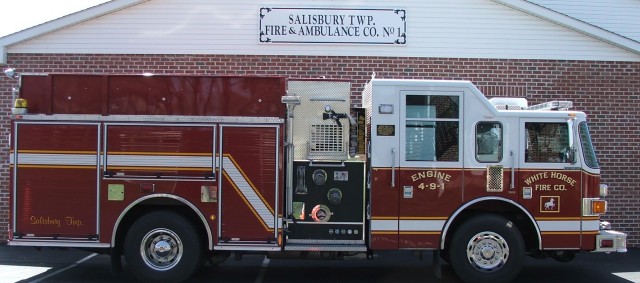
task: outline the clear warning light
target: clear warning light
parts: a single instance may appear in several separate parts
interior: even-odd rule
[[[379,114],[393,114],[393,105],[391,104],[380,104],[379,107]]]

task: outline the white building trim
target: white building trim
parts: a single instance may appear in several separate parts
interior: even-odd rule
[[[613,32],[574,18],[568,16],[531,2],[522,0],[491,0],[495,2],[523,12],[542,19],[559,25],[618,47],[636,54],[640,54],[640,42],[625,37]]]
[[[76,25],[89,20],[96,18],[145,2],[150,0],[113,0],[103,4],[80,11],[51,21],[32,27],[28,29],[5,36],[0,38],[0,64],[6,64],[7,60],[7,48],[12,45],[18,44],[25,41],[47,34],[52,33],[70,26]]]

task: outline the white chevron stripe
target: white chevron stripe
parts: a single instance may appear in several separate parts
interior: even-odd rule
[[[227,157],[223,157],[223,169],[227,174],[256,212],[269,229],[274,229],[275,217],[271,211],[269,210],[267,206],[257,194],[251,186],[232,161]]]

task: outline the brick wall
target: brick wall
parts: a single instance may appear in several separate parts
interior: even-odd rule
[[[145,72],[160,74],[232,75],[278,75],[294,78],[324,77],[351,80],[353,94],[358,94],[374,72],[378,78],[414,79],[461,79],[473,81],[487,96],[501,96],[506,95],[526,97],[532,104],[554,99],[570,100],[574,102],[574,109],[585,111],[588,115],[593,139],[598,152],[602,169],[602,181],[611,187],[609,212],[604,218],[612,222],[614,228],[629,233],[629,246],[640,247],[640,136],[640,62],[468,59],[442,58],[291,56],[170,55],[102,55],[80,54],[9,54],[8,65],[24,73],[98,73],[139,74]],[[3,76],[0,80],[0,227],[8,227],[8,138],[9,129],[8,112],[11,100],[11,88],[15,82]],[[8,238],[5,229],[0,229],[0,243]]]

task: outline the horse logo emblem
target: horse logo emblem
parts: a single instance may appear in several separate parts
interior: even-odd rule
[[[543,212],[560,212],[560,197],[558,196],[541,196],[540,199],[540,211]]]

